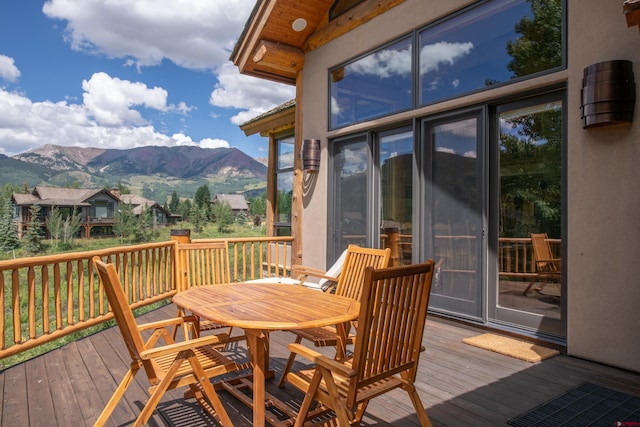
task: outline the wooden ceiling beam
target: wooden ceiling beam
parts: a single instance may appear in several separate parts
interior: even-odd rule
[[[392,8],[404,2],[406,0],[378,0],[376,1],[368,1],[361,3],[328,23],[327,25],[319,29],[308,38],[302,46],[302,50],[305,52],[311,51],[341,36]]]
[[[291,73],[296,73],[301,70],[304,64],[304,55],[303,51],[295,47],[265,40],[261,40],[256,49],[253,57],[253,61],[256,67],[262,68],[264,67],[276,70],[279,70]]]

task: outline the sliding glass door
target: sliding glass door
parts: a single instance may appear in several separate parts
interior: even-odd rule
[[[482,247],[483,223],[482,219],[483,169],[482,152],[483,120],[484,114],[482,108],[464,114],[425,120],[422,125],[424,171],[425,175],[425,208],[426,253],[435,260],[437,268],[433,286],[430,308],[473,318],[482,318]]]

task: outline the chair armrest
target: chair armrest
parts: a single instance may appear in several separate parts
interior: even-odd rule
[[[181,351],[188,350],[209,345],[225,344],[229,340],[225,339],[221,339],[219,335],[210,335],[208,336],[198,338],[186,341],[167,345],[148,349],[140,352],[140,356],[143,360],[147,360],[156,357],[162,356],[167,354],[176,353]]]
[[[197,322],[197,317],[192,315],[186,316],[173,318],[152,322],[147,323],[138,325],[138,329],[141,331],[146,330],[163,328],[168,326],[179,325],[186,323],[193,323]]]
[[[337,277],[327,276],[325,271],[318,269],[301,265],[296,264],[291,267],[291,277],[297,278],[299,276],[309,276],[322,279],[326,279],[336,281],[339,279]]]
[[[341,376],[348,378],[354,377],[358,374],[354,370],[343,364],[301,344],[293,343],[288,345],[288,347],[291,352],[298,354],[323,367]]]

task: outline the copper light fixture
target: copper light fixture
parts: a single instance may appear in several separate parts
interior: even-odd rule
[[[310,172],[316,172],[319,170],[320,162],[320,139],[303,139],[301,154],[303,170]]]
[[[594,64],[584,69],[583,84],[581,92],[581,116],[583,123],[583,128],[599,127],[621,123],[630,123],[633,119],[636,91],[633,70],[633,62],[625,60],[613,60]]]

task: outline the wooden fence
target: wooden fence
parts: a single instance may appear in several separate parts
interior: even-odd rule
[[[37,347],[68,335],[105,322],[113,318],[105,295],[91,260],[95,255],[116,265],[125,291],[133,309],[166,300],[178,290],[179,259],[176,240],[164,242],[118,247],[101,250],[17,259],[0,262],[0,336],[0,360]],[[229,239],[231,273],[233,281],[241,281],[281,274],[290,269],[290,237],[234,239]],[[205,243],[208,239],[192,240]]]
[[[0,360],[37,347],[68,335],[105,322],[113,318],[105,295],[90,259],[96,255],[116,265],[124,288],[134,309],[169,299],[178,290],[178,275],[181,269],[176,240],[158,243],[124,246],[101,250],[0,261],[0,334]],[[291,237],[266,237],[262,238],[228,238],[231,280],[236,282],[272,276],[287,276],[291,266]],[[530,238],[516,239],[500,239],[498,254],[500,276],[525,279],[535,275],[532,265],[532,254]],[[406,244],[407,236],[400,236],[405,248],[397,254],[410,252],[410,242]],[[560,246],[560,240],[549,240],[556,254]],[[193,243],[207,243],[220,239],[193,239]],[[460,259],[460,250],[456,250],[456,256]]]

